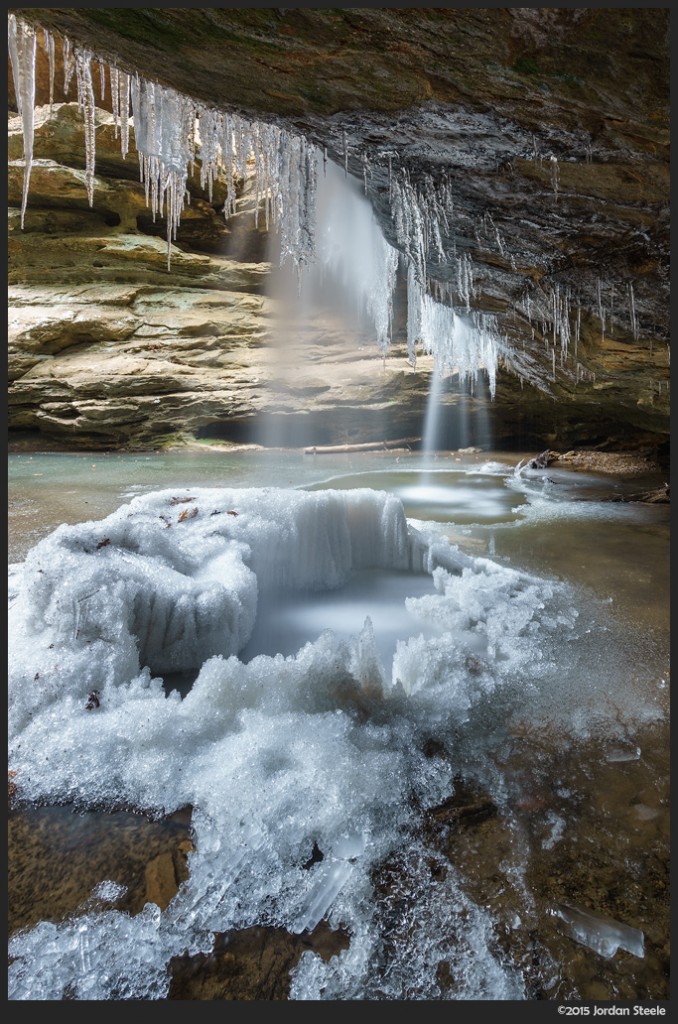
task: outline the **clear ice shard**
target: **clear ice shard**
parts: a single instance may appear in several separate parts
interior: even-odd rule
[[[641,755],[641,748],[634,744],[621,742],[612,745],[605,751],[605,760],[609,763],[624,762],[638,760]]]
[[[586,946],[606,958],[612,958],[620,948],[639,958],[644,957],[644,935],[642,931],[610,918],[598,915],[586,910],[565,904],[558,904],[552,912],[564,922],[571,937],[581,944]]]
[[[292,926],[291,931],[297,935],[305,931],[312,931],[325,916],[353,872],[357,858],[365,851],[366,839],[364,832],[348,832],[336,842],[330,855],[323,860],[314,870],[314,883],[304,906]]]

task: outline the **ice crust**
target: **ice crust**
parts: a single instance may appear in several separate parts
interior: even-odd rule
[[[59,925],[44,923],[11,939],[10,991],[12,999],[76,999],[163,998],[170,983],[166,965],[176,953],[210,950],[214,931],[270,923],[295,932],[310,930],[322,919],[351,931],[350,948],[326,964],[308,952],[300,962],[292,988],[299,998],[367,998],[379,984],[388,998],[436,998],[435,962],[454,959],[462,998],[501,998],[520,991],[520,982],[490,951],[491,919],[462,894],[449,864],[447,883],[419,900],[421,917],[413,939],[403,922],[402,949],[390,953],[372,889],[374,868],[403,848],[422,863],[406,862],[414,893],[428,857],[416,835],[422,807],[434,806],[454,791],[454,748],[462,726],[486,731],[486,722],[549,685],[544,639],[570,634],[577,618],[565,586],[464,554],[437,531],[413,526],[395,495],[367,489],[306,491],[272,488],[253,489],[200,488],[159,491],[135,498],[102,521],[60,527],[32,548],[23,564],[11,566],[9,709],[10,763],[25,799],[81,805],[135,806],[159,815],[192,805],[195,851],[189,855],[189,878],[163,913],[150,904],[134,919],[99,900],[89,912]],[[358,635],[343,639],[328,629],[293,655],[257,656],[245,664],[238,657],[253,629],[260,599],[338,587],[367,568],[431,573],[435,593],[410,600],[417,618],[435,623],[439,636],[402,636],[390,666],[380,662],[370,619]],[[163,685],[162,675],[182,669],[196,676],[185,698]],[[423,753],[431,735],[440,742],[443,755]],[[324,858],[307,866],[316,845]],[[388,972],[373,970],[386,957]]]

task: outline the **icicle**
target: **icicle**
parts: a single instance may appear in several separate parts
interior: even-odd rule
[[[457,262],[457,271],[458,291],[459,295],[463,302],[467,311],[470,311],[470,299],[475,293],[473,281],[473,264],[470,255],[466,254],[462,254],[461,258]]]
[[[19,32],[15,15],[9,13],[8,18],[8,45],[13,77],[15,97],[16,101],[18,114],[22,116],[20,65],[18,51],[18,32]]]
[[[348,166],[348,152],[347,135],[344,130],[342,134],[343,138],[343,144],[344,162],[345,176],[347,176]]]
[[[109,75],[112,113],[114,122],[114,138],[118,139],[119,115],[119,73],[118,68],[109,66]]]
[[[35,29],[23,22],[18,22],[11,14],[8,19],[9,47],[18,106],[22,116],[24,165],[21,213],[21,227],[23,230],[33,158],[34,130],[36,37]]]
[[[638,329],[635,306],[634,290],[632,282],[628,282],[628,290],[630,314],[630,318],[632,330],[633,339],[638,341]]]
[[[562,362],[566,360],[568,355],[571,336],[570,315],[570,291],[568,287],[563,300],[563,311],[561,319],[561,337],[560,335]]]
[[[121,152],[124,160],[129,152],[129,117],[130,95],[130,76],[125,72],[119,70],[119,99],[118,103],[121,131]]]
[[[605,310],[602,303],[602,283],[599,277],[597,281],[597,301],[598,315],[601,325],[601,336],[604,341],[605,335]]]
[[[94,192],[95,150],[96,138],[95,113],[95,99],[91,73],[91,54],[85,51],[77,51],[75,56],[78,102],[84,116],[86,165],[85,170],[85,179],[89,205],[93,206]]]
[[[550,158],[551,162],[551,170],[552,184],[554,191],[556,202],[558,198],[559,184],[559,170],[557,158],[552,154]]]
[[[363,171],[364,190],[364,194],[367,195],[368,189],[367,185],[369,176],[370,180],[372,176],[372,165],[367,153],[363,152],[361,155],[361,160]]]
[[[63,54],[64,76],[64,97],[68,97],[69,86],[75,70],[75,63],[71,48],[70,40],[65,37],[63,41]]]
[[[145,196],[146,206],[149,207],[150,191],[150,177],[149,158],[144,154],[140,154],[140,172],[141,180],[144,184],[145,190]]]
[[[54,101],[55,64],[55,42],[53,37],[49,31],[45,29],[43,31],[43,46],[48,59],[49,77],[49,109],[51,115]]]
[[[99,61],[100,79],[100,97],[102,104],[105,100],[105,65],[103,61]]]

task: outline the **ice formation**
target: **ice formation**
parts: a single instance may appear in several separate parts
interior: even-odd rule
[[[146,197],[154,215],[167,217],[168,264],[187,193],[188,172],[199,158],[201,165],[201,185],[209,190],[217,174],[224,177],[228,189],[224,212],[229,217],[235,210],[234,179],[244,177],[252,167],[254,173],[256,197],[264,203],[267,228],[271,222],[282,234],[281,257],[303,267],[313,256],[312,219],[316,149],[303,137],[263,123],[215,111],[170,88],[146,80],[141,76],[108,66],[115,130],[119,125],[122,157],[129,152],[131,103],[135,145],[139,158],[141,179],[146,185]],[[8,45],[19,111],[23,121],[24,151],[24,181],[22,207],[22,225],[27,202],[33,150],[35,85],[36,33],[32,26],[10,14],[8,18]],[[75,72],[78,103],[85,119],[86,181],[89,204],[93,205],[94,191],[96,103],[91,71],[92,53],[64,41],[64,95],[68,94],[70,80]],[[50,103],[53,95],[54,40],[45,32],[43,39],[50,66]],[[101,67],[101,95],[105,88],[104,63],[96,57]]]
[[[586,946],[605,958],[612,958],[620,948],[637,957],[644,957],[644,936],[642,931],[618,921],[583,909],[568,905],[558,905],[553,912],[565,923],[568,931],[576,941]]]
[[[416,362],[416,348],[419,343],[425,353],[434,355],[437,373],[446,370],[458,373],[460,380],[476,380],[481,369],[487,374],[491,396],[494,397],[499,356],[503,344],[491,318],[477,314],[473,320],[458,315],[451,306],[435,301],[417,281],[414,265],[410,264],[408,271],[408,350],[411,361]]]
[[[468,896],[454,866],[445,858],[441,879],[432,885],[431,864],[441,856],[422,838],[422,814],[451,795],[460,765],[481,765],[484,750],[511,721],[572,735],[592,736],[611,679],[615,702],[621,699],[618,666],[612,663],[577,686],[562,686],[579,628],[568,586],[460,552],[438,525],[409,519],[395,494],[360,488],[311,490],[190,488],[159,491],[134,498],[104,520],[60,527],[37,544],[10,573],[9,763],[25,800],[88,806],[134,806],[158,816],[191,805],[195,848],[189,857],[189,877],[163,912],[150,903],[134,918],[115,908],[122,891],[104,878],[78,916],[15,933],[10,942],[9,995],[16,999],[137,999],[166,997],[172,956],[211,950],[214,933],[264,924],[302,935],[323,920],[350,933],[349,947],[327,961],[306,951],[292,975],[292,999],[441,999],[439,964],[446,964],[455,979],[455,998],[526,998],[524,979],[497,951],[495,919]],[[390,665],[380,657],[371,620],[349,637],[336,634],[331,619],[294,653],[240,657],[267,602],[284,603],[299,593],[337,592],[365,572],[427,573],[431,588],[405,600],[414,625],[397,641]],[[638,936],[619,928],[602,932],[576,918],[577,936],[638,951]],[[386,898],[375,891],[374,876],[388,862],[399,882]],[[170,679],[179,668],[194,680],[183,698]],[[519,842],[505,867],[519,879],[524,855]],[[501,804],[504,790],[490,770],[483,783]],[[560,840],[556,819],[546,844]],[[441,753],[426,751],[432,737]],[[317,847],[323,858],[308,862]]]
[[[9,13],[8,18],[8,41],[15,91],[19,114],[22,120],[24,147],[24,166],[21,214],[21,225],[23,229],[33,158],[34,127],[36,31],[26,23]]]
[[[372,216],[361,223],[370,225],[367,233],[351,231],[335,217],[333,234],[323,230],[317,238],[316,196],[320,151],[304,137],[269,124],[205,106],[182,94],[111,65],[108,69],[113,116],[124,158],[129,153],[131,120],[147,202],[154,217],[166,216],[168,269],[188,191],[188,178],[196,163],[200,163],[200,184],[212,196],[213,183],[219,176],[226,183],[225,217],[231,216],[236,210],[236,181],[254,175],[255,217],[264,216],[266,226],[280,233],[280,262],[290,261],[299,271],[315,263],[342,274],[358,304],[373,321],[378,346],[385,355],[391,339],[392,308],[399,252],[387,243]],[[448,184],[437,188],[427,175],[417,187],[403,168],[390,181],[391,209],[398,241],[408,268],[408,294],[412,306],[408,320],[408,353],[415,366],[417,345],[436,353],[441,366],[457,369],[462,379],[475,378],[482,368],[488,374],[492,396],[501,346],[498,332],[489,318],[472,317],[463,332],[453,328],[458,319],[449,304],[434,301],[428,293],[426,267],[428,258],[446,261],[441,232],[448,231],[454,205]],[[11,14],[8,21],[9,52],[24,132],[24,181],[22,205],[22,227],[27,202],[32,161],[36,41],[35,29]],[[102,97],[105,91],[105,62],[88,51],[71,44],[67,37],[64,41],[64,94],[75,75],[78,103],[84,119],[86,168],[85,180],[89,204],[94,203],[96,148],[96,101],[92,75],[92,60],[99,61]],[[462,307],[469,313],[473,284],[472,260],[467,253],[457,259],[457,294]],[[42,36],[50,67],[50,104],[53,98],[54,39],[45,31]],[[370,167],[366,154],[363,161],[365,188]],[[322,155],[325,174],[328,164],[325,151]]]
[[[317,154],[314,174],[317,179],[314,213],[309,222],[313,224],[315,259],[302,276],[301,293],[303,297],[319,291],[326,282],[331,283],[334,294],[342,296],[348,311],[366,315],[373,325],[376,341],[385,356],[391,342],[394,293],[400,252],[386,242],[369,203],[361,194],[353,181],[348,180],[338,166],[328,161],[321,172]]]
[[[371,893],[373,869],[404,844],[422,858],[429,856],[415,837],[421,806],[433,805],[451,791],[450,761],[423,755],[424,739],[433,732],[444,738],[515,688],[518,663],[528,675],[542,657],[535,633],[570,630],[575,617],[559,586],[464,555],[444,537],[411,526],[397,497],[368,490],[199,489],[162,491],[136,498],[103,521],[60,527],[34,547],[13,574],[10,592],[10,761],[27,799],[115,806],[121,802],[160,814],[191,804],[197,849],[191,854],[190,877],[164,912],[150,905],[134,919],[114,908],[106,885],[90,912],[57,925],[45,922],[11,939],[10,997],[60,999],[66,984],[77,999],[161,998],[167,991],[166,962],[178,952],[210,949],[213,932],[267,922],[298,932],[312,929],[323,917],[352,931],[351,948],[327,965],[306,954],[294,978],[297,998],[313,998],[319,986],[344,998],[367,996],[375,982],[373,966],[385,939]],[[429,596],[413,599],[417,618],[437,624],[435,640],[416,632],[398,642],[391,666],[381,664],[369,620],[360,634],[343,640],[328,628],[294,654],[239,659],[264,596],[340,587],[356,573],[367,569],[430,572],[433,586]],[[419,956],[451,956],[455,942],[481,947],[474,957],[488,999],[522,992],[520,979],[490,951],[491,920],[459,892],[452,873],[444,891],[421,902]],[[393,992],[437,991],[431,962],[419,980],[405,948],[384,984]],[[196,677],[186,697],[163,687],[162,675],[182,667]],[[451,895],[465,908],[442,938],[434,932]],[[325,855],[310,871],[304,867],[315,844]],[[459,980],[463,990],[479,983],[470,975]]]

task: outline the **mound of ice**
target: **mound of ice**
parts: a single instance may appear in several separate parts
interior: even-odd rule
[[[70,696],[84,705],[92,689],[104,694],[134,679],[143,668],[155,673],[197,670],[210,656],[238,654],[253,631],[259,590],[334,588],[358,569],[376,567],[408,568],[413,552],[402,507],[396,499],[372,491],[308,493],[273,489],[232,491],[202,490],[182,492],[165,491],[137,498],[101,522],[61,527],[30,551],[19,578],[13,574],[13,605],[10,618],[14,672],[10,713],[17,729],[43,704]]]
[[[454,748],[460,726],[482,711],[484,733],[491,715],[506,714],[506,695],[534,687],[529,671],[543,672],[541,629],[549,637],[573,623],[557,585],[462,554],[444,538],[409,525],[397,497],[372,490],[303,491],[268,488],[167,490],[136,498],[103,521],[60,527],[31,550],[22,568],[15,567],[10,612],[10,764],[25,799],[139,807],[161,814],[192,805],[195,849],[189,856],[190,876],[162,914],[150,906],[134,919],[110,906],[57,925],[43,923],[11,940],[11,998],[160,998],[169,984],[166,965],[173,954],[210,950],[214,932],[266,923],[296,932],[310,930],[323,918],[352,932],[351,947],[326,967],[306,955],[297,980],[298,998],[313,998],[321,975],[326,993],[368,993],[386,925],[375,905],[373,871],[397,850],[412,849],[424,806],[433,806],[454,791]],[[416,600],[416,615],[436,622],[438,637],[403,636],[390,667],[380,662],[371,621],[348,640],[328,630],[293,654],[238,659],[253,629],[261,597],[337,587],[364,569],[429,572],[437,592]],[[473,950],[473,978],[494,978],[493,992],[517,989],[490,952],[491,922],[466,898],[458,897],[452,868],[447,892],[418,901],[426,910],[410,942],[405,924],[396,975],[380,981],[394,997],[417,989],[409,966],[429,957],[424,993],[436,993],[435,964],[454,957],[458,944]],[[195,671],[196,679],[184,699],[163,687],[162,674],[181,668]],[[432,734],[444,753],[424,754]]]

